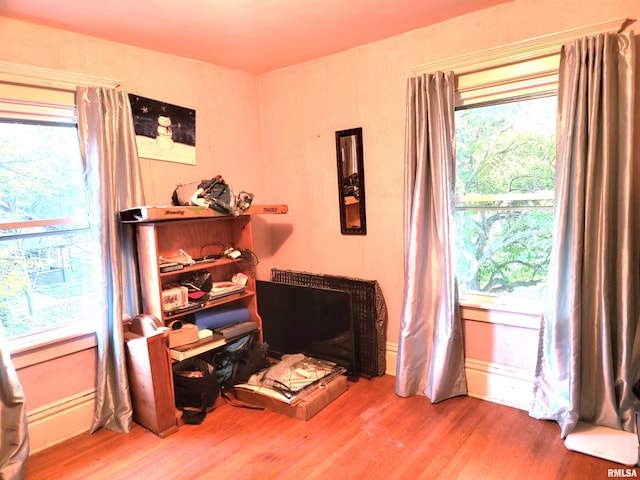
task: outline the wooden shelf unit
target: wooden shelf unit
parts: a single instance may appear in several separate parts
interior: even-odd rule
[[[143,312],[153,315],[166,325],[169,321],[197,311],[232,305],[248,309],[251,321],[257,322],[259,340],[262,341],[262,322],[257,310],[257,302],[255,292],[255,266],[252,259],[242,257],[234,259],[224,257],[211,261],[202,262],[171,272],[160,272],[160,258],[169,259],[183,251],[193,258],[222,254],[228,248],[233,247],[241,251],[253,252],[251,217],[248,213],[237,216],[224,216],[211,210],[198,207],[140,207],[121,212],[121,222],[132,224],[135,229]],[[129,334],[126,342],[129,379],[133,398],[134,420],[162,437],[176,431],[179,425],[179,411],[175,408],[171,357],[165,336],[137,337]],[[243,292],[208,301],[200,308],[166,316],[163,311],[162,290],[185,279],[198,270],[208,270],[214,282],[228,281],[238,272],[247,276],[246,288]],[[286,214],[288,210],[286,205],[251,206],[255,214]]]
[[[166,322],[197,311],[233,304],[247,308],[252,321],[257,322],[261,337],[262,323],[257,311],[257,303],[255,295],[255,266],[250,259],[242,257],[236,259],[222,258],[212,261],[201,262],[172,272],[160,272],[159,257],[169,260],[183,251],[193,258],[199,258],[209,255],[220,255],[228,248],[233,247],[241,251],[253,252],[253,246],[250,215],[237,216],[205,217],[140,222],[135,224],[139,271],[144,312],[151,314]],[[229,281],[235,273],[244,273],[247,277],[246,291],[206,302],[204,307],[198,309],[166,316],[162,307],[162,290],[173,284],[177,284],[197,270],[208,270],[214,282]]]

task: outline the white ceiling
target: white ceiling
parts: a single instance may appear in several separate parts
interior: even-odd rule
[[[80,33],[91,36],[253,73],[260,74],[376,41],[511,0],[186,0],[109,0],[97,2],[83,0],[0,0],[0,15]]]

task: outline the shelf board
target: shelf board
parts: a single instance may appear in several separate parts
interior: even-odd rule
[[[163,313],[164,320],[174,320],[183,317],[187,315],[206,310],[211,308],[240,300],[254,296],[255,292],[251,290],[245,290],[244,292],[232,293],[220,298],[204,302],[204,306],[199,308],[190,309],[184,312],[176,313],[172,315],[168,316]]]
[[[167,272],[160,272],[160,277],[162,278],[169,277],[177,275],[201,270],[206,269],[213,266],[217,267],[231,264],[240,262],[242,259],[231,259],[223,257],[219,259],[206,261],[198,262],[194,264],[185,266],[182,269],[174,270]]]
[[[194,218],[209,218],[213,217],[226,218],[233,218],[233,215],[221,213],[207,207],[193,206],[145,206],[141,207],[136,207],[121,211],[119,215],[121,223],[135,223]],[[272,205],[251,205],[248,210],[240,213],[240,216],[249,215],[274,214],[288,214],[288,207],[286,204],[276,204]]]

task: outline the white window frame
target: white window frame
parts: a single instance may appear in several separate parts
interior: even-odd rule
[[[100,86],[114,88],[119,86],[120,82],[112,80],[4,62],[0,62],[0,117],[64,123],[76,122],[75,91],[77,86]],[[74,325],[58,327],[47,331],[30,334],[18,338],[6,339],[15,368],[19,369],[96,346],[95,327],[80,323]],[[9,223],[0,226],[1,229],[33,226],[21,224]],[[59,223],[60,218],[41,222],[49,224]]]
[[[610,21],[526,40],[465,55],[412,67],[411,71],[416,75],[438,71],[453,71],[456,79],[455,106],[459,107],[494,102],[502,99],[540,95],[557,94],[558,86],[558,70],[562,45],[581,37],[611,32],[616,33],[622,31],[629,20],[625,18]],[[544,306],[543,300],[474,293],[461,293],[460,302],[463,307],[476,308],[487,310],[538,316],[542,313]]]

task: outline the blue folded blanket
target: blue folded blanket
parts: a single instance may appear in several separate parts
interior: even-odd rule
[[[229,326],[250,320],[250,314],[248,308],[244,307],[219,307],[201,311],[188,316],[185,320],[189,322],[197,325],[200,330],[204,328],[212,330]]]

